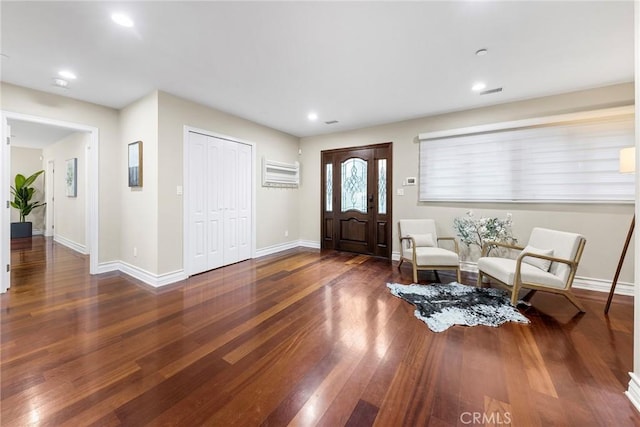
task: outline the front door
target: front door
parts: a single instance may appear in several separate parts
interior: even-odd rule
[[[322,248],[341,250],[391,258],[391,196],[392,143],[376,145],[326,151],[322,151],[322,201],[321,206]]]

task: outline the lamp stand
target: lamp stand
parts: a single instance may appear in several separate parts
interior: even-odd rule
[[[620,257],[616,272],[614,276],[612,284],[604,311],[605,314],[607,314],[609,310],[610,306],[615,290],[617,283],[623,264],[626,254],[629,245],[631,240],[635,225],[635,213],[631,222],[624,246]]]

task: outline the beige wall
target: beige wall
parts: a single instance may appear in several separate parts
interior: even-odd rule
[[[86,206],[87,192],[94,189],[87,189],[86,158],[86,147],[90,137],[88,133],[76,132],[42,149],[44,159],[41,163],[41,168],[46,170],[49,161],[53,161],[55,169],[53,177],[46,177],[53,180],[54,194],[55,198],[53,207],[47,205],[48,209],[53,209],[54,236],[63,238],[83,247],[86,247]],[[77,197],[70,197],[66,195],[66,182],[67,160],[77,158]]]
[[[21,174],[27,177],[38,171],[43,169],[42,164],[43,150],[37,149],[11,146],[11,184],[13,187],[16,174]],[[33,231],[44,231],[45,225],[45,207],[34,208],[31,214],[27,216],[26,221],[32,221]],[[36,189],[31,202],[45,202],[44,189],[45,176],[43,174],[36,179],[32,186]],[[20,215],[18,209],[11,208],[11,222],[20,222]]]
[[[76,100],[70,98],[29,89],[1,82],[0,87],[2,110],[75,123],[98,128],[99,134],[99,262],[104,262],[118,260],[120,253],[120,217],[121,213],[120,190],[121,179],[117,171],[121,165],[121,144],[118,122],[118,112],[110,108]]]
[[[421,203],[417,202],[417,187],[405,187],[405,196],[394,195],[405,177],[418,175],[418,133],[629,104],[634,100],[633,83],[428,117],[335,134],[301,139],[260,125],[162,92],[154,92],[119,112],[108,108],[2,83],[2,110],[67,121],[97,127],[100,133],[100,261],[122,260],[154,274],[163,274],[182,269],[182,197],[176,194],[176,186],[182,185],[183,126],[188,125],[256,143],[256,175],[257,249],[300,240],[319,242],[320,150],[393,141],[394,146],[393,199],[394,225],[399,218],[431,217],[437,220],[442,234],[453,234],[452,221],[471,207],[480,215],[504,216],[508,211],[513,214],[515,235],[524,244],[532,227],[539,225],[584,233],[588,240],[579,276],[611,280],[633,211],[630,205],[549,204]],[[263,155],[272,160],[301,163],[301,189],[262,188],[261,184],[261,160]],[[144,145],[144,187],[140,190],[128,189],[126,179],[126,144],[141,139]],[[622,271],[621,282],[631,282],[633,273],[633,247]],[[397,251],[397,231],[394,226],[394,251]],[[137,257],[132,256],[134,246],[138,249]],[[299,145],[303,155],[298,156]]]
[[[182,269],[183,247],[183,197],[176,194],[176,187],[183,184],[183,134],[185,125],[255,143],[256,151],[256,163],[255,167],[257,227],[256,248],[259,249],[291,241],[297,241],[299,237],[298,202],[299,189],[285,189],[265,188],[261,187],[261,157],[265,156],[270,159],[285,162],[293,162],[298,160],[298,138],[223,112],[185,100],[166,93],[159,92],[159,148],[158,212],[159,216],[158,225],[159,273],[166,273]],[[283,236],[286,229],[289,233],[288,237]]]
[[[120,243],[120,260],[154,274],[158,271],[158,132],[158,92],[155,91],[120,111],[121,145],[121,158],[117,168],[110,167],[120,179],[121,204],[122,208],[121,216]],[[128,187],[128,144],[142,140],[143,164],[143,187]],[[136,252],[134,256],[134,247]]]
[[[542,226],[583,233],[587,239],[586,249],[578,273],[582,277],[610,280],[615,272],[619,256],[633,213],[633,205],[589,204],[521,204],[455,203],[418,203],[418,187],[402,187],[403,179],[409,176],[418,177],[419,145],[416,138],[419,133],[558,114],[632,104],[634,100],[634,85],[630,83],[560,95],[534,99],[394,123],[347,132],[301,139],[302,154],[301,159],[302,184],[300,194],[300,238],[304,240],[320,241],[320,151],[329,149],[387,142],[393,142],[393,251],[398,251],[396,222],[402,218],[432,218],[437,221],[440,235],[454,235],[453,220],[456,216],[462,216],[471,207],[478,216],[487,215],[503,217],[509,212],[513,214],[514,235],[525,244],[533,226]],[[632,247],[619,280],[632,283],[634,267]],[[405,196],[396,196],[397,188],[404,188]]]

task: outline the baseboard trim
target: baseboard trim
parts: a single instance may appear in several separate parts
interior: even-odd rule
[[[610,279],[602,279],[576,276],[573,283],[573,288],[609,293],[612,284]],[[614,294],[619,295],[634,296],[634,285],[631,283],[618,281]],[[461,271],[476,273],[478,272],[477,263],[469,261],[460,261],[460,267]],[[392,256],[392,260],[399,261],[400,257],[400,252],[393,252]]]
[[[119,271],[156,288],[172,284],[182,280],[186,280],[189,276],[182,270],[177,270],[173,272],[157,275],[123,261],[111,261],[98,264],[97,274],[110,273],[108,272]],[[299,247],[320,248],[319,242],[307,241],[294,241],[281,244],[274,245],[256,250],[255,258],[258,258]]]
[[[624,393],[638,411],[640,411],[640,379],[634,372],[629,372],[630,378],[628,390]]]
[[[32,235],[35,236],[40,235],[44,235],[44,230],[40,229],[32,229]]]
[[[188,278],[184,270],[178,270],[171,272],[158,275],[152,273],[145,270],[122,261],[111,261],[113,262],[100,263],[98,266],[98,274],[116,271],[119,271],[129,276],[155,288],[164,286],[175,283]]]
[[[110,262],[105,262],[98,264],[97,273],[97,274],[101,274],[115,271],[119,271],[119,264],[121,264],[117,261],[112,261]]]
[[[71,249],[84,255],[88,254],[86,246],[75,242],[62,236],[58,235],[54,235],[53,240],[58,243]]]
[[[122,261],[114,261],[98,264],[98,274],[116,271],[120,271],[153,287],[159,287],[171,284],[188,278],[188,275],[182,270],[177,270],[173,272],[156,275],[145,270]],[[258,258],[298,247],[302,247],[320,249],[320,242],[300,240],[270,246],[256,250],[255,258]],[[575,288],[608,293],[611,286],[610,280],[575,276],[574,283]],[[632,283],[622,282],[618,282],[615,294],[620,295],[634,296],[634,287]],[[477,273],[477,264],[469,261],[461,261],[460,265],[462,271],[474,272]],[[392,252],[392,261],[399,261],[400,257],[400,252]]]
[[[321,247],[320,242],[316,241],[304,240],[299,240],[299,246],[309,248],[316,249],[320,249]]]
[[[120,261],[120,271],[133,277],[153,287],[159,287],[171,284],[189,278],[183,270],[178,270],[171,272],[158,275],[154,274],[136,266]]]
[[[302,247],[316,249],[320,249],[320,242],[315,241],[303,240],[299,240],[295,241],[279,244],[270,246],[256,250],[255,258],[259,258],[265,256],[274,254],[283,251],[297,248],[298,247]]]
[[[283,251],[293,249],[301,245],[297,241],[288,242],[274,245],[273,245],[256,250],[255,254],[255,258],[258,258],[277,253]]]

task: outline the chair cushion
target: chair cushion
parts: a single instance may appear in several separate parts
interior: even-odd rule
[[[554,252],[554,256],[563,259],[571,260],[575,259],[579,247],[583,237],[578,234],[536,227],[532,229],[528,245],[538,248],[553,248]],[[549,272],[557,276],[565,283],[570,275],[570,267],[563,263],[553,262],[549,268]]]
[[[459,265],[459,260],[458,255],[454,252],[446,249],[435,247],[416,247],[416,258],[418,266],[455,266]]]
[[[431,234],[434,242],[437,242],[437,234],[435,221],[431,219],[404,219],[399,221],[399,236],[406,237],[410,235],[423,234]],[[404,240],[405,244],[401,244],[401,256],[407,259],[411,259],[412,253],[409,240]]]
[[[409,234],[409,237],[413,237],[414,241],[415,241],[416,247],[434,247],[436,246],[433,238],[433,234],[429,233],[425,233],[427,234]]]
[[[506,258],[490,257],[481,257],[478,261],[478,266],[479,270],[512,287],[514,283],[516,264],[516,260]],[[521,265],[521,273],[522,281],[532,283],[543,285],[550,287],[561,289],[565,288],[565,282],[560,278],[549,272],[544,271],[529,264],[523,262]]]
[[[549,271],[549,269],[552,261],[533,257],[524,257],[522,260],[523,263],[527,263],[544,271]],[[528,245],[523,249],[521,253],[528,253],[540,255],[553,256],[553,249],[541,249]]]

